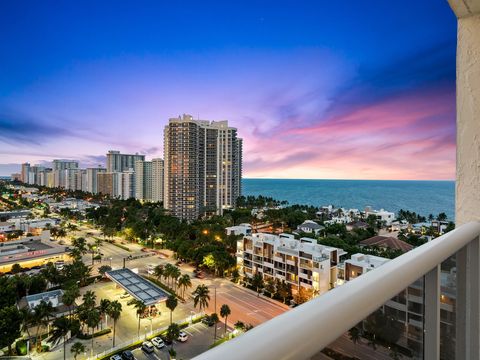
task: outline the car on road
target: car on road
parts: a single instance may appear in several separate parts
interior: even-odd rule
[[[127,360],[135,360],[135,358],[132,352],[128,350],[122,352],[122,359]]]
[[[177,339],[178,341],[182,342],[186,342],[188,340],[188,336],[184,331],[180,331],[179,335]]]
[[[160,349],[166,346],[163,340],[159,337],[154,337],[151,341],[156,348]]]
[[[143,341],[141,348],[144,352],[148,353],[152,353],[154,352],[154,348],[153,344],[149,341],[145,341],[144,343]]]
[[[112,356],[111,355],[110,360],[122,360],[122,357],[118,354],[116,354]]]

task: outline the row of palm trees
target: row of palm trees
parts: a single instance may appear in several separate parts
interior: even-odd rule
[[[182,274],[179,268],[171,264],[166,264],[165,266],[161,265],[157,265],[154,269],[154,274],[156,278],[161,282],[162,278],[166,281],[166,285],[170,288],[176,293],[178,288],[180,292],[180,296],[183,300],[185,293],[185,291],[192,286],[191,277],[187,274]]]

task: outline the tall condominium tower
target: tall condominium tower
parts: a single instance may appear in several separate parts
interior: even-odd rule
[[[53,170],[61,170],[72,169],[76,169],[80,166],[79,165],[78,161],[72,160],[63,160],[55,159],[57,160],[53,160]]]
[[[137,160],[135,163],[135,198],[139,200],[143,200],[150,201],[152,200],[152,162],[150,161]]]
[[[96,167],[98,168],[87,168],[86,171],[86,191],[95,194],[98,192],[97,179],[97,174],[102,172],[106,172],[106,169],[101,167]]]
[[[107,154],[107,172],[122,172],[127,171],[131,169],[134,169],[135,165],[135,161],[140,160],[145,161],[145,155],[133,154],[135,155],[129,154],[122,154],[118,151],[110,150]]]
[[[23,163],[21,169],[21,181],[24,183],[28,183],[29,179],[30,165],[30,163]]]
[[[164,206],[175,216],[188,220],[193,220],[206,214],[222,214],[223,210],[234,207],[236,200],[241,195],[242,157],[242,146],[241,139],[237,138],[237,129],[228,126],[228,121],[215,122],[195,120],[188,114],[181,117],[170,119],[164,133]]]
[[[156,158],[152,160],[152,199],[150,199],[154,202],[162,202],[164,194],[163,190],[164,186],[164,160],[160,158]]]

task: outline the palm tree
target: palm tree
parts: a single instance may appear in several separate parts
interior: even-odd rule
[[[40,331],[43,326],[48,327],[50,320],[53,316],[54,308],[51,302],[47,302],[43,300],[34,308],[33,317],[33,321],[36,326],[37,324],[36,340],[38,337]],[[36,345],[38,346],[38,339]]]
[[[360,337],[360,332],[358,328],[358,327],[354,326],[356,327],[351,328],[348,333],[350,338],[350,340],[354,343],[355,347],[358,341],[359,343]]]
[[[112,301],[111,300],[109,307],[107,311],[108,315],[112,318],[114,322],[113,325],[113,348],[115,345],[115,341],[116,323],[120,316],[122,311],[122,306],[120,302],[116,300]]]
[[[62,299],[63,304],[67,306],[69,309],[70,318],[72,315],[72,309],[75,304],[76,299],[80,296],[80,292],[78,286],[74,285],[66,289],[63,294]]]
[[[162,265],[156,265],[154,269],[154,274],[156,278],[160,281],[161,281],[161,279],[164,274],[164,266]]]
[[[252,281],[252,286],[256,288],[257,294],[258,298],[259,297],[261,289],[264,287],[264,284],[262,275],[259,273],[257,273],[253,276]]]
[[[76,360],[77,356],[84,352],[85,352],[85,347],[82,343],[78,342],[77,342],[73,344],[70,350],[70,351],[73,355],[75,360]]]
[[[22,321],[21,330],[22,331],[27,333],[28,339],[29,341],[31,337],[29,331],[31,324],[32,326],[33,318],[33,313],[28,306],[20,309],[20,313]]]
[[[96,301],[96,296],[94,292],[90,290],[89,290],[82,296],[83,303],[82,305],[86,308],[90,309],[95,307]]]
[[[93,309],[89,309],[86,314],[86,321],[85,321],[88,327],[91,328],[91,358],[93,355],[94,337],[94,333],[95,329],[98,325],[100,322],[100,311],[94,308]]]
[[[139,337],[140,328],[140,324],[141,316],[145,311],[147,307],[142,301],[136,299],[132,299],[132,300],[128,302],[128,305],[133,305],[136,309],[136,313],[138,317],[138,322],[137,337]]]
[[[212,321],[214,324],[214,343],[216,339],[217,325],[217,324],[219,320],[218,314],[216,313],[214,313],[210,315],[211,322]]]
[[[164,269],[164,273],[163,275],[164,277],[167,281],[167,286],[171,287],[170,286],[170,278],[172,275],[174,266],[170,264],[167,264]]]
[[[175,267],[172,268],[171,275],[173,281],[172,285],[174,286],[174,290],[176,293],[177,281],[181,275],[181,272],[179,268],[175,266]]]
[[[231,311],[228,305],[227,304],[223,304],[220,309],[220,316],[224,318],[225,318],[225,326],[224,335],[226,335],[227,327],[227,319],[230,314],[231,314]]]
[[[64,316],[55,319],[53,323],[53,330],[51,340],[51,342],[54,342],[59,339],[63,337],[63,344],[64,360],[66,359],[66,346],[67,336],[70,331],[71,327],[71,320]]]
[[[107,317],[108,313],[108,309],[110,305],[110,300],[106,299],[101,299],[99,309],[101,317],[105,316],[105,327],[108,327]],[[102,330],[103,328],[103,324],[101,328]]]
[[[180,328],[178,324],[177,323],[173,323],[168,326],[166,334],[167,338],[167,339],[171,341],[171,347],[172,351],[173,349],[174,340],[175,340],[179,337],[180,333]]]
[[[198,304],[198,306],[200,311],[207,308],[210,300],[209,291],[208,287],[202,284],[197,286],[197,287],[193,293],[194,297],[194,307],[196,308]]]
[[[173,319],[172,321],[173,316],[173,312],[177,306],[178,305],[178,301],[175,295],[170,295],[166,301],[166,307],[170,310],[171,310],[170,322],[172,325]]]
[[[178,286],[181,290],[182,288],[182,298],[184,298],[185,293],[186,289],[192,287],[192,283],[189,275],[187,274],[183,274],[178,280]]]

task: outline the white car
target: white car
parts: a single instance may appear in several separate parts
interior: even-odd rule
[[[179,336],[177,340],[181,342],[186,342],[188,340],[188,336],[184,331],[180,331],[180,332]]]
[[[146,268],[147,269],[147,273],[150,275],[153,275],[155,272],[155,266],[157,265],[152,264],[148,264]]]
[[[112,356],[111,355],[110,360],[122,360],[122,357],[120,355],[116,354]]]
[[[166,346],[162,339],[160,337],[156,337],[151,340],[151,341],[156,348],[160,349]]]
[[[141,348],[144,352],[148,353],[152,353],[154,352],[154,348],[153,344],[149,341],[145,341],[144,343],[143,341]]]

